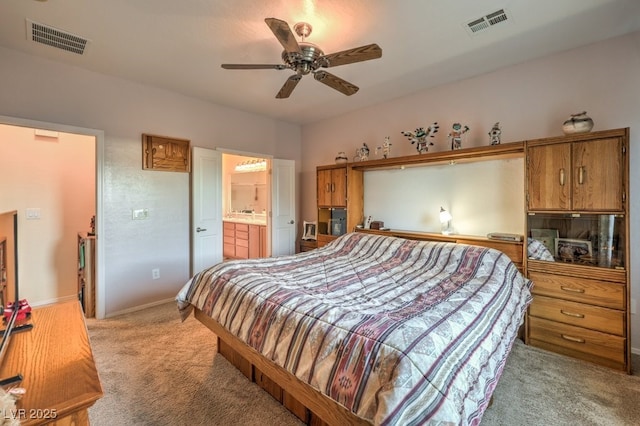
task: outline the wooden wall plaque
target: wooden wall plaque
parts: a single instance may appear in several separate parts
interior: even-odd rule
[[[142,134],[142,143],[143,169],[148,170],[182,172],[190,172],[190,141],[185,139],[180,139],[148,134]]]

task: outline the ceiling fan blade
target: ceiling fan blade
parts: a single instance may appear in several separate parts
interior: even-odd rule
[[[300,80],[301,80],[302,76],[297,74],[293,74],[295,75],[290,76],[284,84],[276,96],[277,100],[278,99],[288,98],[297,85]]]
[[[332,88],[348,96],[355,94],[359,89],[359,88],[351,83],[325,71],[316,71],[314,74],[314,78],[319,81]]]
[[[368,45],[362,46],[326,55],[319,59],[319,61],[324,61],[323,67],[331,67],[369,60],[380,58],[382,55],[382,49],[376,44],[370,44]]]
[[[265,21],[271,30],[283,47],[287,53],[301,53],[300,47],[291,29],[286,21],[281,20],[274,18],[266,18]]]
[[[287,68],[285,65],[281,64],[220,64],[223,69],[247,70],[252,69],[272,69],[281,70]]]

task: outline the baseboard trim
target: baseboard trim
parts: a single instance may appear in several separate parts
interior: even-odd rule
[[[78,299],[77,295],[69,295],[71,296],[67,296],[59,298],[43,300],[33,303],[29,303],[31,307],[39,307],[53,304],[65,302],[73,300],[78,300]]]
[[[133,307],[118,311],[107,314],[105,318],[109,318],[138,311],[163,304],[173,301],[175,301],[175,298],[169,298],[150,303]],[[176,307],[177,310],[177,304]]]

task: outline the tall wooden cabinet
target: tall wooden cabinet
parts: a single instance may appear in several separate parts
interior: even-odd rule
[[[339,236],[354,230],[357,224],[363,223],[363,170],[356,170],[350,165],[317,166],[317,194],[318,222],[317,235],[318,247],[323,246]]]
[[[0,305],[3,309],[5,307],[8,299],[7,294],[7,266],[6,237],[0,236]]]
[[[629,221],[627,200],[629,159],[628,149],[629,129],[619,129],[528,141],[525,149],[526,161],[526,187],[527,233],[530,238],[526,271],[533,284],[534,299],[528,311],[526,340],[530,344],[560,353],[630,372],[630,324]]]
[[[78,297],[86,317],[95,317],[95,237],[86,233],[78,233]]]

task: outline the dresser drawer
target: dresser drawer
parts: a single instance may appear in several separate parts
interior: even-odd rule
[[[230,231],[232,234],[235,229],[235,224],[231,222],[229,222],[223,221],[223,228],[224,232]]]
[[[249,257],[249,251],[248,247],[243,247],[239,245],[236,245],[235,250],[235,257],[243,259],[248,259]]]
[[[529,309],[529,315],[550,320],[603,332],[624,336],[625,330],[624,312],[616,310],[564,300],[535,295]]]
[[[225,244],[234,245],[235,243],[235,238],[232,236],[227,235],[225,234],[223,238],[223,243]]]
[[[623,366],[625,362],[625,339],[621,337],[543,319],[530,316],[528,320],[529,326],[529,340],[532,345],[542,347],[546,349],[554,349],[558,347],[567,349],[566,353],[575,356],[580,353],[585,354],[581,358],[591,360],[601,358]]]
[[[235,236],[236,240],[243,240],[248,241],[249,239],[249,234],[248,230],[246,231],[244,231],[236,230]]]
[[[532,290],[533,294],[553,297],[617,309],[625,310],[625,286],[622,284],[606,282],[582,278],[548,274],[537,272],[529,271],[529,278],[533,281],[534,285]]]

